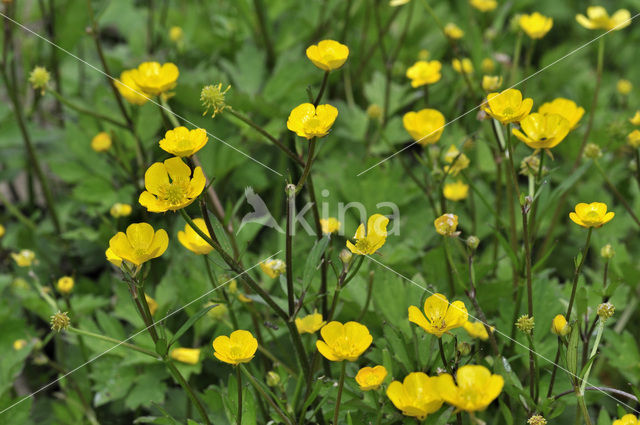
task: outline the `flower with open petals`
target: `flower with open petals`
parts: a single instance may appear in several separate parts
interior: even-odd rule
[[[379,365],[374,367],[364,367],[359,370],[355,377],[355,379],[359,386],[362,391],[367,391],[374,390],[378,389],[386,377],[388,372],[384,366]]]
[[[306,54],[315,66],[325,71],[331,71],[340,68],[346,61],[349,55],[349,50],[347,46],[333,40],[324,40],[315,45],[309,46],[306,50]]]
[[[580,226],[588,228],[594,227],[598,228],[610,221],[614,217],[615,213],[613,212],[607,212],[607,205],[604,203],[598,202],[594,202],[589,204],[583,203],[578,203],[575,207],[575,212],[571,212],[569,215],[571,220]]]
[[[424,420],[426,416],[439,410],[443,403],[443,399],[439,394],[436,387],[438,378],[429,376],[422,372],[413,372],[406,376],[402,383],[398,381],[393,381],[389,386],[386,393],[396,408],[402,411],[403,415],[417,418],[419,420]]]
[[[635,115],[631,118],[629,120],[630,123],[635,126],[640,126],[640,110],[638,111],[636,111]]]
[[[406,70],[406,76],[407,78],[411,79],[411,86],[415,88],[425,85],[433,84],[437,82],[441,79],[441,71],[442,65],[438,60],[426,61],[422,60],[417,62]]]
[[[454,70],[458,73],[463,74],[461,73],[468,74],[472,74],[474,70],[473,64],[469,58],[464,58],[460,60],[456,58],[452,60],[452,66]]]
[[[326,323],[323,319],[322,314],[318,313],[316,309],[314,312],[304,317],[298,317],[294,320],[298,331],[300,334],[309,333],[314,333],[321,329]]]
[[[625,415],[619,419],[615,420],[612,424],[613,425],[640,425],[640,419],[634,415],[632,414],[627,414]]]
[[[95,135],[91,141],[91,147],[94,151],[99,152],[104,152],[109,150],[112,144],[111,138],[109,134],[105,132],[100,132]]]
[[[57,280],[56,286],[59,292],[63,294],[69,294],[72,290],[74,286],[74,279],[70,276],[64,276]]]
[[[120,93],[129,103],[139,106],[145,104],[149,100],[149,96],[138,86],[133,78],[133,70],[126,70],[121,73],[119,80],[115,80],[115,85]]]
[[[109,244],[111,255],[118,257],[131,263],[136,266],[138,266],[151,259],[161,256],[166,250],[168,246],[168,237],[167,233],[163,228],[155,232],[151,225],[147,223],[133,223],[127,227],[126,232],[119,232],[110,239]],[[109,249],[107,252],[107,258],[109,258]]]
[[[631,16],[629,11],[625,9],[620,9],[610,16],[604,7],[598,6],[592,6],[587,8],[587,16],[580,14],[576,15],[576,21],[585,28],[590,29],[602,29],[607,31],[623,29],[631,23]]]
[[[322,230],[322,234],[331,234],[336,232],[340,229],[341,225],[341,223],[337,218],[333,217],[330,217],[326,219],[319,219]]]
[[[11,253],[11,256],[16,263],[18,267],[30,267],[34,262],[36,258],[35,252],[31,250],[26,249],[22,249],[17,253]]]
[[[457,40],[462,38],[464,35],[464,31],[455,24],[450,22],[445,25],[444,30],[443,30],[445,35],[449,38],[453,40]]]
[[[520,130],[516,128],[512,129],[512,134],[533,149],[550,149],[558,145],[567,135],[570,129],[570,124],[565,118],[557,114],[548,114],[532,113],[520,121]]]
[[[269,259],[260,263],[260,267],[263,272],[267,274],[271,278],[275,278],[282,274],[286,273],[286,263],[279,259]]]
[[[175,360],[187,364],[194,365],[198,363],[199,361],[201,349],[197,348],[176,348],[171,351],[170,357]]]
[[[640,130],[636,129],[627,135],[627,140],[629,145],[635,148],[636,148],[640,147]]]
[[[565,118],[569,123],[571,129],[575,129],[585,112],[584,108],[578,106],[574,101],[563,98],[557,98],[552,101],[544,103],[538,108],[538,112],[542,114],[557,114]]]
[[[467,198],[469,189],[469,185],[465,184],[463,181],[459,180],[453,183],[448,183],[444,185],[443,190],[443,194],[446,199],[450,200],[455,202],[463,200]]]
[[[497,8],[498,5],[497,0],[470,0],[469,2],[471,6],[482,12],[488,12],[493,10]]]
[[[571,329],[567,322],[565,316],[561,314],[557,314],[554,318],[552,322],[551,331],[554,334],[558,336],[565,336],[569,333]]]
[[[428,108],[415,112],[408,112],[403,117],[403,125],[405,129],[415,141],[424,146],[436,143],[440,138],[443,132],[445,124],[445,118],[443,114],[437,110]]]
[[[532,39],[539,39],[545,36],[549,32],[553,25],[553,20],[551,17],[547,17],[537,12],[530,14],[531,15],[524,14],[520,16],[519,23],[521,29]]]
[[[442,294],[437,293],[425,299],[424,308],[424,314],[415,306],[410,306],[408,310],[409,321],[416,324],[429,333],[439,337],[450,330],[455,328],[462,327],[468,319],[468,313],[463,301],[456,301],[450,304],[446,297]]]
[[[445,374],[438,376],[436,384],[438,392],[445,401],[461,410],[469,412],[482,411],[500,394],[504,385],[504,380],[502,376],[493,374],[484,366],[476,365],[466,365],[460,367],[456,374],[456,383],[451,375]]]
[[[487,340],[489,337],[485,326],[482,322],[478,321],[472,322],[468,320],[463,324],[464,330],[473,338],[477,338],[483,340]],[[490,329],[493,330],[493,327]]]
[[[310,103],[303,103],[292,110],[287,121],[287,128],[291,131],[295,132],[298,136],[308,139],[325,137],[328,134],[338,115],[338,110],[330,104],[319,105],[316,107]]]
[[[196,167],[192,174],[189,166],[179,157],[173,157],[164,161],[152,164],[145,173],[145,186],[147,190],[143,191],[139,198],[139,203],[150,212],[162,212],[179,210],[191,204],[201,193],[205,187],[206,181],[201,167]]]
[[[196,254],[206,255],[213,250],[213,247],[206,241],[187,223],[185,226],[184,231],[179,231],[177,235],[180,243],[186,248]],[[205,222],[202,218],[195,218],[193,221],[197,228],[210,238],[211,236]]]
[[[155,96],[171,90],[176,86],[179,73],[178,67],[172,63],[161,64],[157,62],[144,62],[135,69],[132,70],[131,76],[134,81],[142,90],[146,94]]]
[[[123,259],[115,254],[111,248],[109,248],[111,247],[107,248],[105,252],[105,256],[108,261],[114,265],[119,268],[121,267]]]
[[[469,158],[463,153],[461,153],[455,145],[451,145],[444,155],[444,160],[448,165],[444,165],[444,173],[454,176],[458,176],[459,172],[465,169],[469,166],[470,162]]]
[[[257,339],[253,336],[251,332],[244,330],[236,330],[229,335],[219,336],[214,340],[212,344],[214,351],[214,356],[221,361],[229,364],[236,365],[242,363],[246,363],[252,360],[257,350],[258,346]]]
[[[336,321],[332,321],[324,326],[320,331],[322,337],[324,341],[320,340],[316,341],[316,346],[319,352],[326,358],[331,361],[340,362],[345,360],[350,361],[355,361],[371,344],[373,340],[371,335],[367,327],[357,322],[351,321],[344,324]]]
[[[346,243],[347,248],[354,254],[363,255],[373,254],[385,244],[387,235],[387,227],[389,219],[383,215],[379,214],[375,214],[368,218],[366,232],[366,235],[365,232],[364,222],[360,224],[355,233],[354,238],[356,242],[354,245],[349,239]]]
[[[519,122],[529,114],[533,105],[533,101],[530,97],[523,100],[522,94],[519,90],[510,88],[498,93],[491,93],[487,95],[487,101],[483,106],[483,110],[488,114],[505,125],[514,122]]]
[[[456,231],[458,223],[458,216],[450,213],[446,213],[434,220],[434,226],[437,232],[438,233],[444,236],[456,236],[460,233]]]
[[[189,131],[186,127],[180,126],[166,132],[164,137],[159,143],[160,148],[169,153],[179,157],[187,157],[193,155],[205,146],[208,140],[207,132],[203,129],[197,128]]]

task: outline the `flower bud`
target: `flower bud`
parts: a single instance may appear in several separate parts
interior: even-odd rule
[[[527,422],[528,425],[546,425],[547,421],[543,416],[539,415],[534,415],[529,418]]]
[[[600,148],[597,144],[593,143],[588,143],[585,148],[584,152],[584,156],[590,159],[596,159],[602,157],[602,152]]]
[[[13,342],[13,349],[16,351],[18,351],[25,347],[27,345],[27,341],[24,339],[18,339]]]
[[[443,215],[439,217],[434,221],[434,225],[437,232],[438,233],[444,236],[450,236],[454,237],[459,235],[460,232],[456,231],[458,223],[458,216],[450,213]]]
[[[200,99],[203,105],[206,109],[203,115],[206,115],[210,109],[213,111],[212,118],[217,114],[222,112],[222,111],[229,106],[225,103],[225,95],[231,86],[227,86],[226,89],[222,90],[222,83],[215,85],[208,85],[202,88]]]
[[[339,255],[339,257],[344,266],[349,265],[352,260],[352,254],[349,250],[345,249],[342,249]]]
[[[425,61],[429,59],[430,55],[430,52],[426,49],[421,49],[418,54],[418,59],[421,60]]]
[[[497,91],[501,86],[503,80],[501,76],[484,75],[482,81],[482,87],[484,91],[490,92]]]
[[[475,251],[479,245],[480,241],[478,237],[473,235],[471,236],[469,236],[466,240],[466,244],[470,249]]]
[[[597,313],[599,317],[602,321],[606,321],[608,319],[613,316],[615,309],[614,305],[609,302],[605,303],[603,303],[599,305],[597,309]]]
[[[601,248],[600,254],[602,258],[609,259],[613,258],[615,254],[615,252],[611,245],[612,244],[607,244]]]
[[[460,354],[462,356],[466,356],[470,354],[471,352],[471,347],[469,343],[465,342],[459,342],[457,345],[457,350]]]
[[[554,334],[558,336],[566,336],[570,332],[571,328],[568,324],[566,319],[564,315],[560,314],[555,316],[552,322],[551,331]]]
[[[523,333],[531,335],[533,331],[535,324],[535,322],[534,317],[531,317],[527,315],[522,315],[516,322],[516,327]]]
[[[375,104],[370,104],[367,109],[366,113],[369,119],[374,120],[379,120],[382,116],[383,111],[381,107],[379,105]]]
[[[177,43],[182,42],[184,35],[182,28],[178,26],[174,26],[170,28],[169,33],[169,37],[172,42]]]
[[[107,151],[111,148],[112,142],[111,138],[109,134],[105,132],[101,132],[94,136],[91,142],[91,147],[94,151],[99,152],[103,152]]]
[[[45,91],[48,86],[50,79],[50,75],[48,71],[44,67],[36,66],[31,72],[29,77],[29,81],[34,89],[40,90],[42,95],[44,95]]]
[[[62,312],[58,311],[57,313],[51,316],[50,321],[52,331],[60,332],[63,330],[67,330],[70,325],[70,319],[67,312]]]
[[[628,80],[624,79],[620,79],[617,83],[616,87],[619,94],[624,95],[622,96],[627,95],[632,91],[633,87],[632,83]]]
[[[482,60],[481,64],[481,68],[483,72],[488,74],[492,73],[495,69],[496,67],[495,63],[492,59],[487,57]]]
[[[58,291],[62,294],[69,294],[72,290],[74,286],[74,279],[69,276],[65,276],[58,279],[57,283],[57,287]]]
[[[281,380],[280,375],[274,371],[269,371],[267,374],[266,382],[269,387],[274,387],[278,386]]]

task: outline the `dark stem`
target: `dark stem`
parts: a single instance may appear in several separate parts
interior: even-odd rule
[[[317,107],[323,95],[326,88],[330,71],[325,71],[321,85],[320,89],[314,102],[314,107]]]
[[[448,373],[453,376],[453,372],[446,358],[442,341],[442,337],[438,337],[438,342],[440,357],[444,367],[445,367]]]
[[[590,227],[588,233],[586,241],[582,251],[582,256],[578,265],[575,270],[573,278],[572,286],[572,290],[567,311],[566,316],[567,320],[570,320],[572,310],[576,292],[580,273],[581,270],[588,252],[591,237],[593,229],[594,228]]]
[[[242,377],[241,370],[239,365],[236,366],[237,378],[237,389],[238,387],[237,396],[237,422],[236,420],[237,425],[241,425],[242,423]]]
[[[338,420],[341,400],[344,383],[346,372],[346,362],[343,360],[341,363],[341,372],[338,385],[338,391],[336,400],[333,420],[333,424],[336,425],[338,424]]]

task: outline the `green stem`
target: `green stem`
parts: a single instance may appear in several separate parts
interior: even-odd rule
[[[236,365],[237,387],[237,414],[236,421],[237,425],[242,425],[242,376],[240,367]]]
[[[533,307],[532,276],[530,238],[528,230],[528,211],[530,206],[528,202],[524,202],[526,203],[521,207],[522,213],[523,239],[525,250],[526,283],[527,287],[527,295],[528,317],[534,318]],[[535,386],[536,382],[535,377],[535,357],[533,345],[532,335],[528,334],[529,342],[529,360],[530,394],[535,404]]]
[[[84,330],[73,327],[69,327],[67,331],[81,335],[102,340],[108,342],[116,344],[147,355],[159,359],[158,354],[154,352],[130,343],[124,342],[114,338]]]
[[[200,414],[202,418],[206,423],[208,425],[212,425],[211,421],[210,421],[205,408],[189,384],[182,375],[177,368],[171,361],[167,361],[166,364],[170,371],[176,379],[196,407]]]
[[[295,310],[295,299],[293,279],[292,254],[292,241],[294,229],[293,217],[295,206],[295,189],[290,186],[292,185],[287,185],[287,202],[286,221],[285,250],[285,258],[287,291],[287,295],[289,311],[288,311],[290,320],[294,316]]]
[[[264,390],[258,382],[252,375],[242,364],[237,366],[239,371],[243,371],[242,372],[248,379],[251,384],[258,392],[276,412],[283,420],[285,423],[291,425],[291,418],[286,415],[279,407],[275,402]]]
[[[344,383],[346,372],[346,362],[342,360],[341,365],[341,372],[339,381],[338,386],[338,392],[335,405],[333,420],[333,425],[338,425],[338,420],[341,400]]]
[[[155,326],[146,298],[144,290],[142,286],[136,286],[137,296],[141,305],[143,309],[141,313],[151,335],[155,343],[158,339],[158,338]]]
[[[323,95],[326,88],[330,71],[325,71],[321,85],[320,89],[314,102],[314,107],[317,107]]]
[[[442,341],[442,337],[438,337],[438,342],[440,357],[443,364],[443,365],[449,374],[453,376],[453,372],[446,358]]]
[[[578,283],[580,273],[586,257],[588,252],[591,237],[593,229],[594,228],[590,227],[588,233],[586,241],[584,246],[582,250],[582,256],[578,265],[575,270],[573,278],[572,286],[572,290],[567,311],[566,316],[567,320],[570,320],[572,310]]]
[[[268,26],[267,24],[265,8],[262,0],[253,0],[255,10],[258,22],[258,27],[259,31],[262,36],[266,51],[267,57],[267,67],[271,69],[275,64],[275,51],[268,32]]]
[[[308,157],[302,174],[295,188],[295,192],[298,193],[303,187],[306,180],[309,175],[313,161],[314,153],[315,153],[316,141],[317,140],[314,136],[309,142]]]
[[[88,109],[74,103],[68,100],[56,91],[52,89],[49,89],[52,95],[61,103],[72,109],[73,109],[82,114],[88,115],[100,120],[106,121],[112,124],[122,128],[128,128],[128,125],[105,115],[99,113],[94,110]]]
[[[604,171],[596,158],[593,161],[598,171],[616,197],[623,205],[637,225],[640,226],[640,221],[634,212],[631,206],[625,198],[618,190],[613,184]]]
[[[521,52],[522,42],[522,31],[519,31],[515,46],[513,58],[513,63],[511,69],[509,83],[510,86],[513,86],[516,81],[517,76],[517,72],[519,64],[519,60]]]
[[[605,322],[601,319],[600,319],[598,324],[596,336],[592,350],[590,356],[590,360],[596,356],[600,341],[603,333],[604,327]],[[585,389],[588,382],[589,375],[593,364],[593,362],[591,362],[588,367],[582,379],[582,383],[580,387],[580,394],[584,396]]]
[[[6,198],[2,192],[0,192],[0,201],[10,213],[16,217],[19,221],[32,230],[36,230],[37,226],[27,217],[12,203]]]
[[[584,395],[577,394],[577,398],[579,407],[585,422],[585,425],[592,425],[591,419],[584,399]]]

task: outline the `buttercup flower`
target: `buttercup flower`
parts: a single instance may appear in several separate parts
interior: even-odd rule
[[[561,336],[565,336],[569,333],[571,329],[567,322],[565,315],[559,314],[554,317],[551,327],[551,332],[556,335]]]
[[[445,401],[461,410],[469,412],[480,411],[484,410],[492,401],[496,399],[501,392],[504,385],[504,379],[499,375],[492,374],[486,367],[478,365],[466,365],[460,367],[456,374],[456,378],[457,386],[450,374],[444,374],[437,377],[436,387],[440,394]]]
[[[29,81],[34,89],[41,91],[41,95],[44,95],[45,91],[48,86],[50,79],[50,75],[48,71],[44,67],[36,66],[31,72],[29,76]]]
[[[498,90],[502,84],[503,80],[504,79],[500,76],[496,76],[484,75],[482,81],[482,87],[484,91],[490,92]]]
[[[172,63],[161,64],[157,62],[144,62],[138,66],[138,68],[132,70],[131,76],[136,84],[147,94],[152,95],[158,95],[172,89],[176,86],[179,73],[178,67]]]
[[[627,136],[628,144],[633,147],[636,148],[640,147],[640,130],[636,129],[633,131]]]
[[[467,309],[462,301],[456,301],[450,304],[447,299],[443,294],[436,293],[425,300],[424,307],[424,315],[416,306],[410,306],[408,310],[409,321],[416,324],[429,333],[439,337],[450,330],[464,325],[468,318]]]
[[[116,218],[128,216],[132,213],[132,209],[131,205],[122,203],[115,203],[110,209],[110,213],[112,217]]]
[[[359,370],[355,377],[355,379],[359,386],[362,391],[374,390],[378,389],[386,377],[388,372],[384,366],[379,365],[374,367],[364,367]]]
[[[59,292],[63,294],[67,294],[71,292],[74,286],[74,280],[72,277],[68,276],[64,276],[59,279],[58,278],[57,285],[56,285]]]
[[[463,200],[467,198],[468,194],[469,186],[460,180],[453,183],[449,183],[445,184],[443,190],[443,194],[445,198],[454,202]]]
[[[553,19],[545,16],[537,12],[529,15],[525,14],[521,15],[519,21],[520,28],[532,39],[539,39],[545,36],[549,32],[553,25]]]
[[[455,23],[450,23],[445,24],[444,30],[444,34],[449,38],[453,40],[457,40],[462,38],[464,35],[464,31],[458,27]]]
[[[340,228],[341,227],[341,223],[335,218],[333,217],[329,217],[331,218],[324,219],[320,219],[320,224],[322,228],[322,233],[325,234],[329,234],[337,232]]]
[[[11,256],[19,267],[30,267],[34,263],[35,259],[35,252],[27,249],[23,249],[16,253],[11,253]]]
[[[406,70],[406,74],[407,78],[411,79],[411,86],[415,88],[425,85],[433,84],[437,82],[441,79],[441,70],[442,66],[440,62],[436,60],[428,61],[420,60]]]
[[[389,386],[386,393],[396,408],[402,411],[403,415],[417,418],[419,420],[424,420],[426,416],[439,410],[443,403],[443,400],[437,390],[437,377],[430,377],[422,372],[413,372],[406,376],[402,383],[398,381],[393,381]]]
[[[571,220],[580,226],[588,228],[593,227],[600,227],[610,221],[614,217],[615,213],[613,212],[607,212],[607,207],[606,203],[594,202],[589,204],[583,203],[578,203],[575,207],[575,212],[571,212],[569,215]]]
[[[456,230],[458,223],[458,216],[450,213],[446,213],[434,220],[434,225],[437,232],[438,233],[444,236],[457,236],[458,232]]]
[[[618,93],[624,96],[629,94],[632,91],[633,87],[632,83],[628,80],[624,79],[619,79],[616,85],[616,88],[618,92]]]
[[[481,322],[477,321],[473,322],[467,320],[463,325],[464,330],[473,338],[477,338],[483,340],[487,340],[489,337],[485,325]],[[493,327],[490,328],[493,330]]]
[[[16,351],[18,351],[25,347],[27,345],[27,341],[24,339],[18,339],[13,342],[13,349]]]
[[[200,128],[189,130],[186,127],[180,126],[166,132],[164,137],[159,143],[160,148],[169,153],[178,157],[187,157],[193,155],[205,146],[208,140],[207,132],[203,129]]]
[[[295,323],[298,331],[300,334],[309,333],[314,333],[323,327],[326,323],[323,319],[322,314],[318,313],[316,309],[313,313],[301,318],[299,317],[295,319]]]
[[[346,61],[349,54],[349,50],[347,46],[333,40],[324,40],[315,45],[309,46],[306,50],[306,54],[315,66],[325,71],[331,71],[340,68]]]
[[[150,212],[164,212],[168,210],[174,211],[188,206],[198,197],[205,187],[206,181],[201,167],[195,167],[191,178],[191,169],[178,157],[173,157],[164,161],[152,164],[145,173],[145,184],[146,190],[142,192],[138,202]]]
[[[279,259],[270,259],[264,261],[260,263],[260,267],[263,272],[267,274],[271,278],[275,278],[282,274],[286,273],[286,263]]]
[[[353,254],[364,255],[372,254],[382,247],[386,241],[387,233],[388,218],[380,214],[375,214],[368,218],[367,224],[366,235],[364,225],[362,222],[358,227],[354,236],[356,242],[354,245],[349,239],[346,243],[346,246]]]
[[[635,416],[635,415],[631,414],[627,414],[622,417],[622,418],[616,420],[611,424],[614,425],[639,425],[640,423],[640,419]]]
[[[455,145],[451,145],[447,151],[444,156],[444,161],[451,165],[444,165],[444,173],[454,176],[458,176],[459,172],[465,169],[469,166],[470,162],[469,158],[465,154],[460,152]]]
[[[154,315],[157,310],[158,306],[158,304],[155,299],[154,299],[147,294],[145,294],[145,299],[149,308],[149,311],[152,316]]]
[[[205,255],[212,251],[213,247],[207,242],[187,223],[183,231],[178,231],[178,239],[183,246],[196,254],[200,254]],[[202,231],[206,235],[211,237],[207,228],[205,221],[201,218],[195,218],[193,220],[197,228]]]
[[[533,105],[533,100],[530,98],[522,99],[522,94],[519,90],[510,88],[498,93],[491,93],[487,95],[487,101],[483,106],[483,110],[492,117],[499,121],[504,125],[514,122],[519,122],[529,114]]]
[[[310,103],[303,103],[292,110],[287,121],[287,128],[291,131],[295,132],[298,136],[308,139],[325,137],[328,134],[338,115],[338,110],[331,105],[326,104],[315,107]]]
[[[149,98],[144,92],[141,87],[137,84],[133,78],[133,70],[126,70],[121,73],[119,80],[115,80],[115,85],[120,93],[129,103],[140,106],[147,102]]]
[[[214,340],[212,344],[214,351],[214,356],[221,361],[229,364],[236,365],[249,362],[255,355],[258,345],[257,339],[249,331],[243,330],[236,330],[228,336],[219,336]]]
[[[434,109],[427,108],[416,112],[409,112],[403,115],[403,125],[405,129],[415,141],[424,146],[436,143],[440,138],[443,132],[445,124],[445,119],[442,113]]]
[[[213,109],[212,118],[216,116],[216,114],[223,112],[225,108],[229,107],[225,101],[225,94],[232,86],[228,86],[222,91],[222,83],[218,83],[217,85],[206,85],[201,91],[200,100],[206,109],[203,113],[203,116],[209,112],[209,109]]]
[[[631,118],[629,120],[630,123],[635,126],[640,126],[640,110],[638,111],[636,111],[635,115]]]
[[[585,112],[584,108],[578,106],[574,101],[563,98],[557,98],[550,102],[545,103],[538,108],[538,112],[542,114],[556,114],[565,118],[569,123],[570,129],[574,129],[577,127],[580,120],[583,116]]]
[[[516,128],[512,129],[512,134],[533,149],[550,149],[558,145],[567,135],[570,129],[570,125],[568,121],[560,115],[554,114],[545,115],[538,113],[532,113],[520,121],[520,130]]]
[[[94,151],[99,152],[104,152],[109,150],[112,144],[111,138],[109,134],[105,132],[101,132],[94,136],[91,142],[91,146]]]
[[[122,264],[123,259],[115,254],[111,248],[107,248],[105,252],[105,256],[108,261],[117,267],[120,268]]]
[[[620,9],[610,16],[604,7],[598,6],[592,6],[587,8],[587,17],[581,14],[576,15],[576,21],[585,28],[590,29],[602,29],[607,31],[614,30],[619,30],[624,28],[630,24],[630,12],[625,9]]]
[[[151,259],[161,256],[166,250],[168,246],[168,237],[167,233],[164,229],[160,229],[156,232],[150,224],[146,223],[133,223],[127,227],[126,233],[119,232],[109,240],[109,246],[111,254],[129,262],[136,266],[138,266]],[[109,251],[107,251],[107,258],[109,258]]]
[[[5,232],[5,228],[4,226],[0,224],[0,239],[3,235],[4,237]]]
[[[486,12],[494,10],[497,6],[498,4],[496,0],[470,0],[469,2],[471,6],[482,12]]]
[[[182,41],[184,36],[184,33],[182,28],[178,26],[172,26],[169,31],[169,39],[175,43],[178,43]]]
[[[457,59],[453,59],[452,64],[453,69],[458,73],[470,74],[473,73],[474,68],[472,63],[470,59],[468,58],[464,58],[461,60]]]
[[[319,330],[324,341],[320,340],[316,341],[316,346],[318,350],[327,360],[339,362],[345,360],[350,361],[355,361],[369,347],[373,340],[367,327],[357,322],[351,321],[344,324],[336,321],[332,321]]]
[[[194,365],[198,363],[199,361],[201,349],[197,348],[176,348],[171,351],[170,356],[173,359],[182,363]]]

